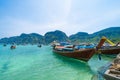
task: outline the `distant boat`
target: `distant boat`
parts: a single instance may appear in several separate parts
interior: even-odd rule
[[[50,44],[53,48],[54,47],[58,45],[60,45],[60,43],[56,41],[54,41]]]
[[[42,45],[40,44],[36,45],[39,47],[42,47]]]
[[[4,47],[8,45],[7,44],[3,44]]]
[[[16,46],[15,45],[11,45],[10,49],[16,49]]]

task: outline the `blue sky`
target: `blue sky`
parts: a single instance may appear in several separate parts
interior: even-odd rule
[[[74,34],[78,32],[86,32],[90,33],[90,34],[103,29],[110,27],[116,27],[120,26],[120,0],[0,0],[0,38],[14,36],[20,35],[22,33],[38,33],[43,35],[47,32],[50,31],[59,30],[63,31],[68,35]]]

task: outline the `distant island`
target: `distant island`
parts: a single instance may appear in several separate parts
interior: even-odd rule
[[[44,44],[49,44],[54,41],[56,41],[65,42],[63,41],[67,42],[65,41],[69,42],[67,41],[74,43],[88,42],[89,43],[98,43],[98,41],[102,38],[100,37],[104,36],[108,38],[115,43],[120,42],[120,27],[109,27],[111,28],[107,28],[99,31],[92,34],[89,34],[85,32],[79,32],[75,34],[73,34],[69,36],[68,36],[63,32],[59,30],[48,32],[43,36],[39,34],[35,33],[27,34],[23,33],[19,36],[15,36],[7,38],[4,38],[0,39],[0,43],[7,44],[13,44],[11,43],[20,44],[39,44],[37,43]]]

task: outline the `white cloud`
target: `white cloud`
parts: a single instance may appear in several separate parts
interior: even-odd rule
[[[105,28],[112,26],[120,25],[119,21],[120,19],[120,8],[118,5],[119,1],[114,1],[114,5],[111,0],[109,4],[108,1],[100,0],[91,0],[93,1],[87,0],[86,1],[80,0],[33,0],[25,0],[23,1],[14,1],[7,5],[0,5],[1,9],[0,10],[1,12],[5,12],[0,15],[0,34],[5,34],[2,36],[8,36],[17,35],[23,33],[30,33],[34,32],[42,34],[44,34],[48,31],[61,30],[67,33],[68,35],[76,33],[79,31],[87,32],[92,33]]]

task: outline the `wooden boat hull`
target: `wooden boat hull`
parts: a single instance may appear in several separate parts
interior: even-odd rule
[[[115,75],[116,74],[112,75],[114,74],[109,74],[110,70],[107,70],[104,75],[103,75],[106,80],[120,80],[120,76],[117,76],[117,74]]]
[[[114,59],[114,60],[105,72],[104,75],[103,75],[106,80],[120,80],[120,58],[118,57]]]
[[[95,49],[84,49],[73,51],[61,51],[53,49],[53,52],[64,56],[77,59],[85,61],[87,61],[94,55],[95,51]]]
[[[120,53],[120,46],[108,46],[110,47],[105,47],[102,49],[103,48],[99,49],[101,53],[106,54],[116,54]]]

